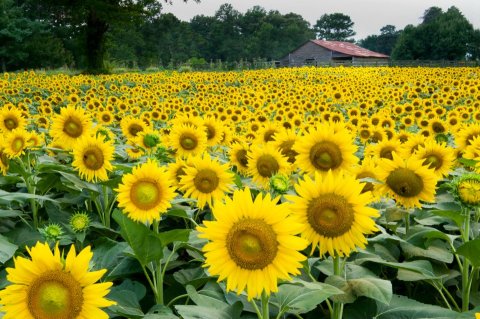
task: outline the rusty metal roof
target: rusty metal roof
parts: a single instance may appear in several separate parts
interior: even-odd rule
[[[390,57],[387,55],[372,51],[358,46],[352,43],[348,42],[337,41],[315,40],[310,40],[314,43],[318,45],[333,51],[353,56],[358,57],[365,57],[386,58]]]

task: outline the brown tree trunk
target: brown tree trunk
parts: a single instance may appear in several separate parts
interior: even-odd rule
[[[107,73],[104,62],[105,52],[105,36],[108,29],[108,24],[100,18],[98,16],[95,9],[90,9],[89,14],[87,20],[86,32],[87,62],[87,72],[96,74],[101,73]]]

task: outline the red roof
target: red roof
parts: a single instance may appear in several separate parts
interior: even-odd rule
[[[310,40],[318,45],[333,51],[353,56],[358,57],[368,57],[385,58],[389,58],[389,56],[366,49],[349,42],[336,41],[316,40]]]

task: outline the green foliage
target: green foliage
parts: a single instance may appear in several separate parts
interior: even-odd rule
[[[390,55],[395,45],[397,40],[401,33],[401,31],[396,30],[396,27],[392,25],[386,25],[380,29],[381,34],[377,35],[369,35],[364,39],[360,40],[359,45],[370,50],[388,55]]]
[[[353,30],[354,23],[349,16],[341,13],[335,13],[331,14],[323,14],[313,27],[317,34],[317,38],[327,40],[347,41],[351,41],[350,38],[356,34]]]
[[[417,26],[410,25],[406,26],[399,38],[393,50],[392,55],[393,59],[406,60],[462,60],[467,57],[474,58],[478,56],[478,48],[480,45],[480,38],[477,31],[474,30],[472,25],[456,7],[452,6],[444,13],[440,8],[434,7],[426,10],[421,24]]]

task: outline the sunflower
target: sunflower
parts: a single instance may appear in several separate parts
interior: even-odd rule
[[[402,149],[402,145],[395,141],[386,140],[376,144],[370,144],[366,147],[364,152],[366,157],[372,157],[376,160],[383,158],[393,159],[392,153],[395,152],[399,153]]]
[[[135,143],[131,141],[127,141],[125,150],[129,159],[132,160],[136,160],[143,156],[145,154],[144,150],[143,150],[136,145],[134,145]]]
[[[83,109],[74,107],[70,105],[61,109],[59,114],[54,117],[50,130],[50,135],[65,149],[71,150],[75,144],[81,138],[88,135],[92,125],[91,120]]]
[[[404,158],[408,158],[416,153],[416,152],[420,148],[425,146],[426,141],[430,141],[434,139],[430,138],[425,138],[423,135],[419,134],[410,134],[408,138],[402,145],[402,151],[399,155]]]
[[[241,190],[235,191],[232,199],[225,197],[225,203],[217,202],[212,210],[215,221],[204,221],[204,225],[197,228],[200,233],[200,237],[210,241],[202,248],[206,256],[205,264],[211,274],[218,277],[218,281],[227,280],[226,291],[235,291],[239,294],[246,290],[248,299],[259,297],[264,291],[268,296],[272,292],[278,292],[277,280],[291,280],[290,275],[300,274],[301,262],[307,258],[299,252],[306,247],[307,242],[301,238],[296,236],[301,230],[301,224],[291,217],[288,203],[278,204],[279,197],[272,199],[269,194],[264,196],[260,193],[253,201],[250,189]]]
[[[169,176],[169,180],[173,182],[173,186],[178,187],[182,177],[185,175],[185,170],[189,165],[190,167],[191,163],[190,158],[184,159],[176,157],[175,162],[173,162],[169,164],[167,169]]]
[[[0,135],[0,172],[4,175],[6,175],[9,167],[9,159],[7,155],[4,151],[5,146],[4,145],[4,139],[2,135]]]
[[[114,119],[114,117],[110,111],[106,110],[97,113],[96,116],[98,123],[100,123],[102,125],[109,125],[113,123]]]
[[[99,180],[104,181],[108,180],[107,172],[113,170],[111,163],[113,159],[115,149],[112,141],[104,141],[104,136],[99,136],[95,137],[91,136],[86,136],[78,141],[73,150],[73,159],[72,166],[79,171],[80,177],[90,182]]]
[[[447,176],[451,170],[456,159],[454,151],[452,148],[448,147],[444,144],[439,144],[432,140],[430,140],[425,142],[424,146],[419,148],[413,156],[414,157],[423,161],[423,164],[429,168],[434,169],[435,174],[440,178]]]
[[[154,153],[157,148],[157,146],[159,146],[161,141],[161,137],[159,132],[150,128],[146,128],[145,130],[138,133],[136,137],[135,137],[130,140],[134,143],[133,144],[143,149],[145,152],[150,153]]]
[[[270,143],[268,144],[252,146],[250,150],[247,154],[248,162],[248,173],[252,178],[253,182],[259,184],[262,188],[268,189],[270,180],[271,177],[276,174],[289,175],[291,171],[291,166],[288,162],[287,158],[282,155],[279,149],[275,149]]]
[[[406,208],[421,207],[420,200],[427,202],[433,202],[435,198],[436,185],[438,178],[434,170],[422,165],[424,161],[410,156],[406,161],[401,157],[393,152],[393,160],[384,159],[379,162],[378,179],[384,182],[384,184],[377,184],[378,190],[381,194],[390,196],[394,198],[398,204],[400,204]]]
[[[203,121],[203,125],[205,128],[206,133],[207,137],[207,145],[210,146],[217,146],[221,142],[223,135],[224,128],[223,127],[222,122],[221,122],[217,120],[213,117],[209,116],[210,117],[206,117]]]
[[[347,256],[358,247],[365,248],[366,241],[365,234],[370,234],[378,230],[373,218],[380,216],[378,211],[367,206],[372,200],[371,192],[362,192],[365,185],[350,175],[339,172],[329,171],[325,174],[315,173],[314,180],[307,175],[294,186],[298,195],[286,195],[287,200],[292,201],[292,212],[304,226],[300,234],[312,244],[311,255],[318,246],[321,258],[328,252],[331,256]]]
[[[351,174],[353,176],[358,180],[363,181],[361,180],[367,178],[374,179],[378,179],[377,174],[378,169],[375,161],[371,158],[366,157],[362,161],[361,165],[358,165],[353,168]],[[372,192],[372,194],[375,200],[379,198],[379,197],[374,186],[375,184],[370,181],[366,181],[362,190],[362,193],[368,192]]]
[[[132,173],[124,175],[121,183],[115,191],[118,192],[118,206],[124,209],[124,211],[132,220],[151,223],[155,220],[159,220],[161,214],[171,207],[170,201],[175,197],[175,191],[168,178],[168,173],[155,162],[149,159],[147,162],[134,168]]]
[[[473,160],[477,162],[475,166],[476,166],[477,170],[480,169],[480,136],[478,136],[473,138],[471,143],[464,150],[462,156],[463,158]]]
[[[30,137],[30,133],[24,129],[13,129],[10,133],[6,134],[4,142],[4,153],[10,158],[18,157],[23,154],[25,150],[29,145],[28,141]]]
[[[282,155],[286,156],[289,163],[293,165],[296,161],[296,157],[298,154],[293,148],[298,138],[294,131],[292,130],[283,129],[278,132],[273,136],[274,140],[272,143],[275,148],[280,148]]]
[[[476,123],[472,123],[472,124],[462,126],[456,133],[455,136],[455,142],[457,146],[457,148],[463,151],[467,146],[471,144],[471,143],[475,137],[480,136],[480,124]]]
[[[306,172],[310,173],[319,172],[324,174],[329,170],[337,171],[342,169],[346,170],[358,162],[358,158],[355,155],[357,148],[353,143],[353,139],[347,130],[335,128],[331,125],[327,124],[323,124],[298,139],[292,149],[297,152],[296,161],[299,168]]]
[[[243,175],[247,175],[248,173],[248,159],[247,155],[249,150],[249,146],[246,142],[240,141],[232,145],[230,150],[229,151],[229,157],[231,165],[236,167],[238,172]]]
[[[132,116],[125,116],[120,122],[120,126],[123,134],[127,139],[131,139],[137,136],[139,132],[145,130],[146,126],[146,124],[140,119],[136,118]]]
[[[198,200],[197,207],[202,208],[208,203],[211,208],[213,201],[218,201],[222,199],[227,192],[231,191],[233,184],[233,175],[229,170],[228,165],[222,165],[216,160],[212,160],[209,155],[201,157],[195,157],[190,159],[190,165],[184,168],[184,175],[182,175],[179,185],[179,189],[185,192],[184,196],[197,199]]]
[[[0,131],[6,133],[13,130],[18,128],[21,129],[25,128],[26,124],[26,119],[22,115],[22,111],[12,106],[12,107],[5,105],[0,111]]]
[[[258,131],[256,140],[257,144],[269,143],[270,142],[274,141],[274,135],[280,132],[281,128],[277,123],[273,122],[269,122],[265,124]]]
[[[85,248],[77,255],[73,244],[66,257],[62,257],[57,244],[53,253],[47,244],[38,242],[35,246],[27,250],[31,258],[18,257],[14,260],[15,268],[7,268],[7,279],[10,283],[4,290],[0,291],[0,310],[4,312],[4,319],[15,319],[19,318],[26,319],[62,319],[66,318],[79,319],[95,318],[100,319],[107,319],[108,315],[99,308],[113,306],[114,302],[103,297],[109,292],[112,282],[95,283],[106,273],[106,269],[90,272],[88,270],[90,261],[93,255],[89,246]]]
[[[181,157],[185,157],[191,155],[195,155],[203,153],[205,151],[207,144],[207,136],[206,132],[198,129],[193,126],[187,125],[182,125],[173,127],[169,135],[168,141],[171,147],[176,150],[177,155]]]

